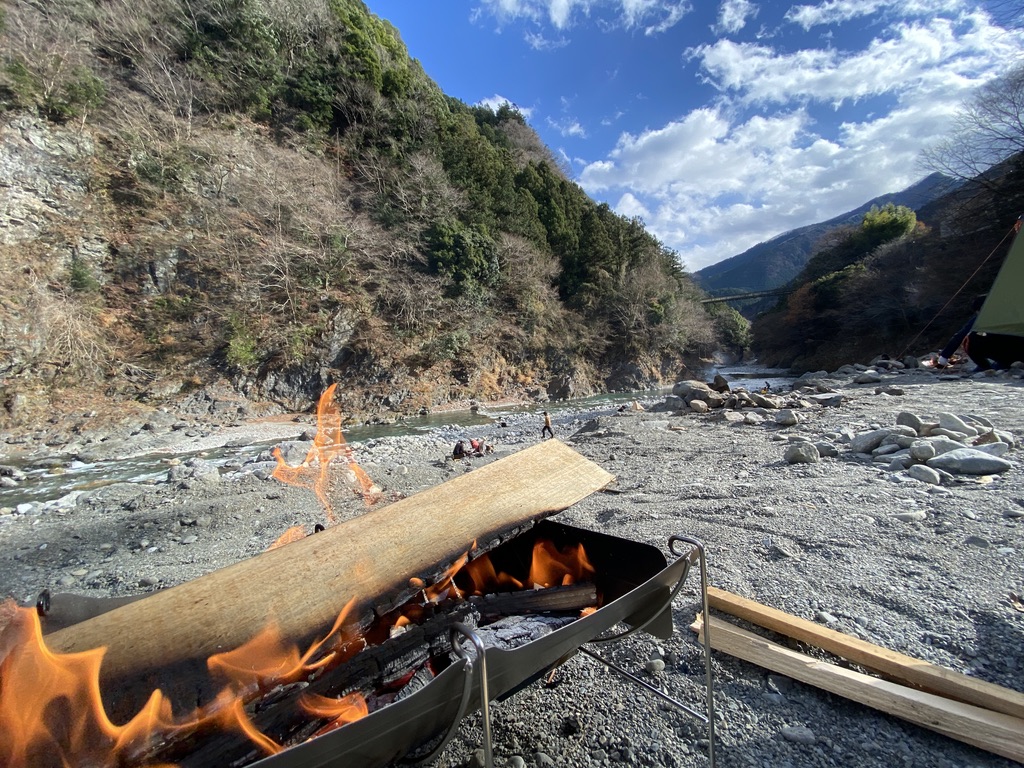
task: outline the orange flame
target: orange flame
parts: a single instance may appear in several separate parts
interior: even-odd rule
[[[45,646],[37,611],[6,601],[0,605],[0,767],[19,768],[54,765],[122,766],[143,759],[160,740],[197,731],[228,731],[241,733],[269,755],[281,751],[282,747],[257,729],[243,707],[254,695],[275,685],[295,681],[330,663],[351,637],[343,629],[354,600],[342,609],[329,632],[302,654],[282,640],[278,627],[273,623],[240,648],[209,658],[209,670],[229,681],[212,702],[181,718],[174,717],[170,703],[159,690],[154,691],[145,706],[126,724],[119,727],[108,718],[102,700],[98,675],[106,648],[71,654],[55,654]],[[332,650],[316,658],[331,640]]]
[[[331,463],[339,457],[345,460],[352,485],[357,486],[354,491],[363,497],[367,504],[373,504],[380,499],[382,492],[356,462],[351,449],[346,443],[341,427],[341,413],[334,399],[337,383],[324,391],[319,400],[317,408],[317,432],[311,448],[302,462],[294,467],[286,463],[278,447],[272,452],[278,464],[271,476],[283,482],[312,490],[324,507],[329,524],[336,521],[330,499]]]
[[[531,585],[543,587],[564,586],[592,579],[595,573],[595,569],[588,559],[581,543],[566,546],[559,550],[550,540],[539,540],[534,545],[533,556],[528,581]]]
[[[302,708],[307,714],[331,721],[318,730],[311,738],[315,738],[323,734],[366,716],[368,712],[368,704],[362,695],[355,693],[336,699],[313,694],[304,694],[299,703]]]
[[[564,586],[593,579],[596,570],[587,557],[582,544],[567,545],[559,549],[551,540],[539,539],[534,542],[529,572],[524,581],[506,572],[497,571],[488,553],[468,562],[463,570],[471,585],[468,591],[476,595],[527,588]]]
[[[73,654],[54,654],[44,644],[38,615],[32,608],[20,608],[8,599],[0,608],[6,619],[2,632],[0,673],[0,765],[15,768],[44,765],[75,765],[120,766],[144,756],[156,739],[213,723],[222,728],[259,736],[253,740],[268,752],[281,749],[251,726],[240,699],[223,693],[211,704],[187,718],[175,720],[169,702],[159,690],[154,691],[145,706],[125,726],[114,725],[105,712],[100,692],[99,675],[105,647]]]

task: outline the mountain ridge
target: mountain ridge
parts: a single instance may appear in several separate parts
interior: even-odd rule
[[[814,248],[825,234],[841,226],[858,224],[865,213],[875,206],[882,207],[889,203],[905,206],[916,211],[959,187],[961,183],[940,173],[932,173],[903,190],[878,196],[851,210],[824,221],[789,230],[723,261],[693,273],[694,281],[712,295],[722,295],[769,290],[782,287],[799,274],[813,254]]]

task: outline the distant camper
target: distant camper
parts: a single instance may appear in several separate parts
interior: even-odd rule
[[[544,410],[543,414],[544,418],[544,424],[541,435],[543,440],[546,436],[554,437],[552,426],[551,418],[548,412]]]

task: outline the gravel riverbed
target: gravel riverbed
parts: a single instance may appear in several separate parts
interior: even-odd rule
[[[556,516],[558,521],[648,543],[663,549],[672,534],[692,535],[706,543],[711,584],[879,645],[1024,692],[1024,608],[1014,597],[1024,593],[1024,478],[1017,441],[1024,439],[1024,383],[1018,370],[997,375],[942,373],[922,368],[865,373],[862,367],[809,380],[804,400],[783,397],[796,419],[779,419],[782,409],[744,407],[744,420],[725,420],[724,410],[664,410],[666,397],[639,400],[644,410],[561,411],[553,424],[557,438],[615,475],[615,483]],[[42,589],[98,596],[129,595],[178,584],[264,551],[287,527],[325,522],[314,494],[269,478],[273,460],[265,450],[220,470],[197,458],[169,463],[166,476],[144,483],[122,483],[74,492],[60,500],[0,510],[0,594],[31,604]],[[717,652],[714,656],[719,766],[1008,766],[1013,762]],[[494,759],[497,766],[706,766],[705,727],[590,659],[578,655],[559,668],[550,682],[534,684],[494,707]],[[540,441],[541,420],[533,414],[509,414],[497,422],[464,428],[442,427],[424,436],[380,438],[355,445],[355,458],[387,496],[408,496]],[[909,473],[893,463],[892,451],[855,442],[858,436],[914,421],[938,424],[945,413],[986,430],[989,424],[1011,448],[989,474]],[[692,577],[674,604],[675,634],[665,642],[641,635],[604,651],[608,657],[671,695],[700,707],[703,690],[703,655],[688,627],[698,609],[698,580]],[[457,737],[434,764],[439,768],[481,764],[479,714],[466,717]],[[452,461],[455,440],[483,436],[496,450],[487,457]],[[364,512],[362,499],[340,495],[334,510],[341,520]],[[818,458],[792,459],[790,447],[815,443]],[[811,393],[838,395],[829,406],[807,399]],[[305,444],[284,444],[297,457]]]

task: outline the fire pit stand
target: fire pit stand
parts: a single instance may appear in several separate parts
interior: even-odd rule
[[[670,565],[656,547],[596,532],[578,529],[545,520],[531,529],[538,535],[582,539],[600,573],[603,562],[616,573],[605,587],[606,603],[595,612],[527,644],[510,650],[485,645],[475,630],[458,623],[451,628],[451,648],[458,658],[421,690],[378,711],[324,735],[259,761],[254,768],[316,768],[340,765],[361,766],[424,765],[434,760],[452,739],[465,715],[478,707],[482,713],[485,766],[493,768],[490,701],[507,699],[580,651],[707,724],[709,765],[714,768],[714,709],[710,644],[705,637],[705,713],[699,712],[599,656],[586,645],[616,642],[641,630],[664,639],[672,635],[672,602],[681,590],[694,563],[700,564],[701,598],[706,627],[710,627],[706,555],[701,541],[684,536],[672,536],[667,545],[676,558]],[[608,634],[620,622],[630,627],[623,632]]]

